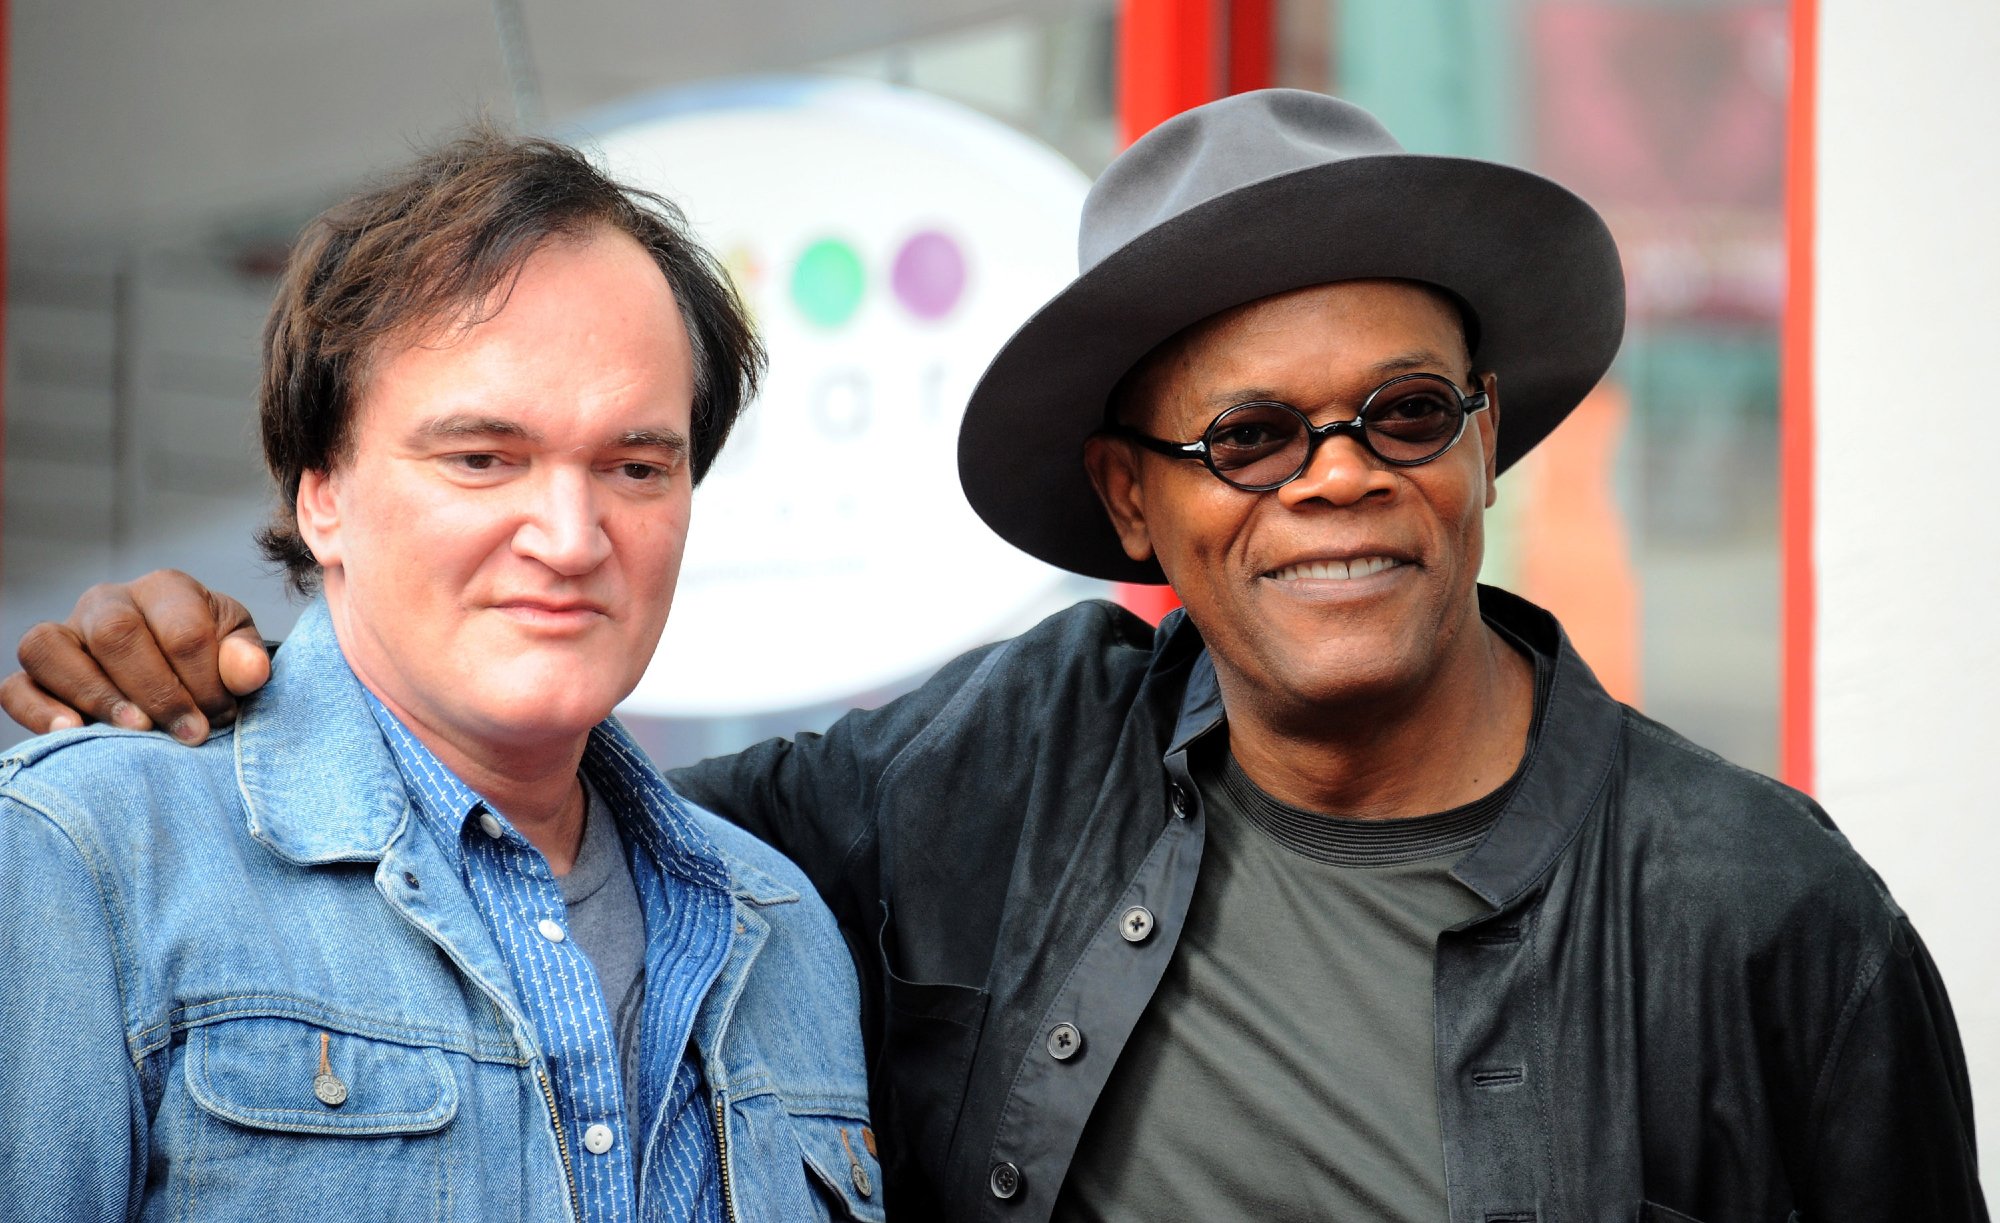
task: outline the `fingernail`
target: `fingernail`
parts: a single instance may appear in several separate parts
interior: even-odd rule
[[[135,730],[147,729],[148,720],[138,708],[129,702],[119,702],[111,712],[111,719],[114,724],[123,728]]]
[[[52,718],[47,729],[51,732],[79,728],[83,725],[81,720],[74,715],[66,714],[59,714]]]
[[[191,714],[179,718],[172,724],[171,732],[176,738],[191,744],[200,743],[205,736],[206,728],[202,720]]]

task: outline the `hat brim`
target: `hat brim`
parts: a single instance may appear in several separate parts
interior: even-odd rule
[[[958,460],[962,488],[975,511],[1004,539],[1042,560],[1087,576],[1130,583],[1164,583],[1158,564],[1127,558],[1082,463],[1085,440],[1103,426],[1106,401],[1119,380],[1155,346],[1196,322],[1250,301],[1314,284],[1373,278],[1413,279],[1448,289],[1473,310],[1479,327],[1475,366],[1499,374],[1504,409],[1497,463],[1503,471],[1551,432],[1603,376],[1618,348],[1624,325],[1624,280],[1616,246],[1601,217],[1581,199],[1547,178],[1497,163],[1412,153],[1343,159],[1254,183],[1205,202],[1149,229],[1082,274],[1023,325],[996,356],[972,393],[959,435]]]

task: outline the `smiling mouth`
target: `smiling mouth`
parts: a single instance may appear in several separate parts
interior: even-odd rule
[[[1299,563],[1269,572],[1265,577],[1281,582],[1311,579],[1349,580],[1367,577],[1404,564],[1395,558],[1377,556],[1354,558],[1350,560],[1322,560]]]

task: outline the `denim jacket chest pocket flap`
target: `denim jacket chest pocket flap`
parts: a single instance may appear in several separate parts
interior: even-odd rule
[[[275,1016],[226,1019],[197,1027],[188,1034],[184,1073],[188,1093],[202,1109],[221,1119],[244,1127],[299,1134],[367,1136],[434,1133],[450,1123],[458,1108],[458,1086],[449,1064],[439,1049],[399,1044]]]

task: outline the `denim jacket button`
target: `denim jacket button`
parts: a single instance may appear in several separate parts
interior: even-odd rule
[[[1010,1162],[1001,1162],[993,1165],[989,1177],[989,1189],[995,1198],[1010,1199],[1016,1195],[1019,1190],[1021,1182],[1020,1172],[1016,1165]]]
[[[583,1138],[583,1145],[588,1152],[595,1155],[602,1155],[609,1151],[614,1143],[614,1136],[610,1127],[602,1123],[597,1123],[589,1126],[585,1131]]]
[[[1143,906],[1132,906],[1122,914],[1119,927],[1121,935],[1126,941],[1135,944],[1143,942],[1150,936],[1154,927],[1154,918],[1150,910]]]
[[[1048,1052],[1055,1060],[1067,1061],[1081,1050],[1083,1043],[1082,1032],[1071,1023],[1063,1022],[1051,1029],[1046,1042]]]

